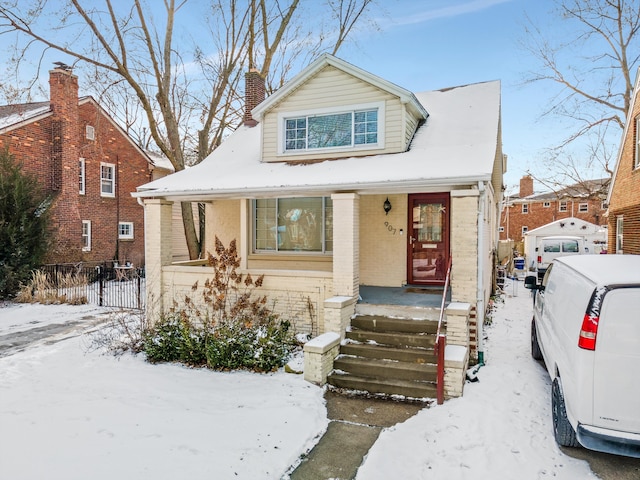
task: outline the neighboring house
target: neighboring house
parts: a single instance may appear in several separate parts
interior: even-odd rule
[[[172,205],[179,201],[194,201],[206,204],[206,243],[208,251],[213,251],[215,235],[226,245],[237,239],[242,271],[266,275],[261,291],[273,299],[276,310],[297,315],[295,329],[315,335],[336,331],[343,339],[362,287],[443,286],[447,261],[452,258],[451,301],[468,303],[476,309],[480,326],[492,291],[493,253],[496,247],[504,165],[501,143],[500,83],[495,81],[415,94],[330,55],[323,55],[263,102],[265,85],[258,72],[248,72],[245,122],[202,163],[139,188],[135,196],[144,200],[147,238],[147,291],[152,318],[191,292],[192,284],[211,277],[211,270],[200,263],[172,265]]]
[[[542,238],[552,236],[576,236],[582,238],[586,249],[588,253],[599,254],[606,250],[607,236],[607,228],[580,219],[575,217],[567,217],[528,231],[524,237],[524,254],[526,261],[526,265],[530,268],[535,267],[535,263],[538,253],[535,249]]]
[[[608,253],[640,254],[640,99],[640,70],[638,72],[624,131],[622,137],[615,169],[607,198],[608,209],[609,241]]]
[[[50,71],[50,101],[0,106],[0,147],[8,148],[25,172],[35,175],[52,199],[51,222],[52,248],[48,255],[48,262],[109,261],[131,262],[137,266],[144,265],[144,235],[143,208],[131,194],[140,185],[150,181],[153,165],[147,156],[92,97],[78,97],[78,80],[66,66]]]
[[[513,195],[505,198],[505,206],[500,217],[500,240],[513,240],[517,242],[523,241],[527,232],[562,219],[575,218],[597,225],[602,226],[607,224],[605,216],[606,211],[605,200],[609,179],[586,180],[563,188],[556,191],[541,193],[534,193],[533,177],[526,175],[520,179],[520,189],[517,195]]]

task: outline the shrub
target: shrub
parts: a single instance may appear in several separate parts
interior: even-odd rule
[[[284,365],[297,345],[289,322],[280,320],[267,306],[266,297],[254,295],[254,290],[262,285],[262,276],[254,281],[250,275],[242,275],[236,271],[240,264],[234,240],[226,250],[216,236],[216,256],[209,255],[208,264],[214,268],[214,277],[206,281],[202,293],[205,309],[197,307],[188,296],[181,307],[174,305],[170,312],[143,336],[143,349],[150,362],[180,362],[195,366],[206,366],[213,369],[249,369],[262,372],[272,371]],[[192,289],[198,291],[197,283]]]
[[[48,248],[48,213],[50,201],[41,189],[35,177],[29,176],[22,172],[21,166],[14,162],[13,158],[6,149],[0,152],[0,298],[13,298],[18,291],[21,285],[29,280],[32,271],[41,265]]]

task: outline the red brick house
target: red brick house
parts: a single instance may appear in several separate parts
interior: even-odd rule
[[[619,150],[618,157],[607,199],[608,206],[609,242],[609,253],[640,254],[640,101],[638,97],[640,93],[640,75],[638,73],[629,111]]]
[[[136,187],[150,181],[153,164],[149,158],[99,105],[91,96],[78,98],[78,79],[67,67],[50,70],[50,101],[4,106],[0,106],[0,148],[7,148],[25,171],[37,176],[45,190],[52,197],[51,225],[52,247],[48,256],[48,262],[109,261],[131,262],[137,266],[144,265],[144,236],[143,209],[131,195]]]
[[[534,193],[533,177],[525,176],[520,179],[520,189],[518,194],[505,197],[505,204],[501,214],[500,223],[500,240],[511,239],[518,243],[522,241],[526,232],[561,219],[573,217],[598,225],[607,225],[606,215],[605,200],[609,179],[588,180],[564,188],[560,190],[543,193]]]

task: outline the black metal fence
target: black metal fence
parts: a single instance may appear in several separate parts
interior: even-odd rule
[[[41,268],[42,276],[34,280],[33,291],[34,295],[52,296],[63,299],[69,303],[87,303],[102,306],[116,307],[132,309],[145,309],[145,270],[131,265],[117,265],[112,262],[94,263],[83,263],[71,263],[46,265]]]

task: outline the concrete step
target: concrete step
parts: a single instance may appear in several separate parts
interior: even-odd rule
[[[419,348],[400,348],[377,345],[352,343],[347,343],[340,346],[340,354],[370,358],[386,359],[410,363],[425,364],[436,364],[436,358],[433,349]]]
[[[328,377],[328,383],[337,388],[363,392],[368,392],[372,394],[395,395],[399,395],[412,398],[436,398],[436,388],[435,383],[425,382],[419,382],[404,380],[375,379],[338,372],[334,370]]]
[[[384,333],[362,330],[353,330],[346,332],[346,338],[356,342],[374,344],[385,345],[397,347],[415,347],[428,349],[432,349],[435,343],[435,335],[430,334],[388,333]]]
[[[352,329],[368,330],[378,332],[424,333],[430,333],[435,334],[437,329],[437,322],[432,320],[419,319],[421,320],[393,318],[377,315],[358,315],[352,318],[351,323]]]
[[[334,369],[338,370],[361,377],[365,377],[377,380],[383,379],[394,380],[407,380],[419,382],[435,382],[437,369],[436,365],[401,362],[383,359],[374,359],[339,355],[334,362]]]

